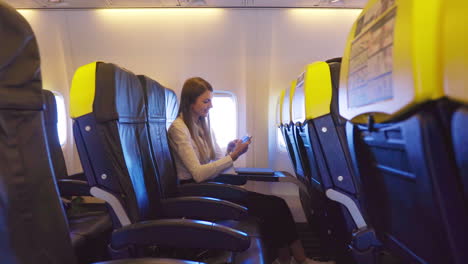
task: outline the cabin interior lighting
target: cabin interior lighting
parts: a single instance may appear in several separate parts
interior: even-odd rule
[[[344,19],[348,16],[355,18],[362,12],[362,9],[346,9],[324,8],[293,8],[288,10],[289,15],[290,15],[296,19],[303,21],[314,21],[321,22],[331,20],[339,20]]]
[[[47,2],[52,3],[56,4],[54,3],[60,3],[63,1],[61,0],[47,0]]]
[[[318,0],[313,6],[319,7],[334,6],[345,7],[346,5],[345,1],[343,0]]]
[[[206,6],[207,4],[205,0],[178,0],[178,6]]]
[[[143,8],[139,9],[137,8],[123,9],[118,8],[116,9],[103,9],[97,10],[97,14],[108,19],[116,20],[120,20],[124,17],[126,19],[131,19],[142,20],[154,18],[154,16],[161,18],[162,16],[166,19],[172,19],[189,18],[193,19],[195,18],[199,21],[208,21],[222,17],[223,10],[214,8]]]
[[[36,12],[34,10],[30,9],[17,9],[18,12],[26,19],[31,23],[31,22],[35,16]]]

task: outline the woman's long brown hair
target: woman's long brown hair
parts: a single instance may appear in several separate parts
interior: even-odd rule
[[[193,119],[191,106],[196,102],[196,99],[206,91],[214,92],[212,86],[205,80],[199,77],[194,77],[185,81],[182,90],[178,116],[181,116],[189,130],[192,138],[195,142],[199,150],[201,161],[203,163],[209,162],[211,160],[215,159],[215,153],[212,140],[210,128],[209,117],[200,117],[199,121],[201,129],[203,130],[203,134],[199,134],[198,127]],[[199,139],[199,135],[204,139],[208,146],[210,153],[206,153],[205,149]]]

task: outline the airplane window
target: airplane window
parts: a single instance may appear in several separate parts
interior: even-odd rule
[[[57,119],[58,117],[57,126],[60,144],[62,146],[65,144],[67,135],[66,112],[65,108],[65,104],[63,96],[59,93],[54,91],[53,93],[54,93],[56,101],[57,109]]]
[[[212,101],[213,107],[210,111],[210,118],[211,126],[213,130],[216,137],[217,142],[223,151],[225,150],[229,142],[237,137],[237,101],[235,96],[233,93],[224,91],[215,91],[213,94],[213,99]]]

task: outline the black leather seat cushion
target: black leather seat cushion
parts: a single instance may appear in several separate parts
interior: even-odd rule
[[[72,214],[68,216],[70,235],[73,247],[79,263],[88,263],[105,259],[109,259],[107,248],[107,244],[110,238],[110,235],[112,231],[112,225],[108,212],[102,208],[93,208],[95,204],[84,204],[87,205],[92,205],[91,207],[92,211],[86,211]]]
[[[70,233],[80,235],[90,239],[100,236],[101,233],[105,233],[109,234],[112,230],[112,226],[109,214],[105,211],[90,211],[68,218],[69,224]]]

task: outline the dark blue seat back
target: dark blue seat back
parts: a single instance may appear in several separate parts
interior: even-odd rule
[[[52,92],[47,90],[43,90],[44,100],[45,101],[44,108],[45,119],[46,135],[48,139],[49,149],[54,170],[55,170],[55,176],[60,179],[61,178],[66,178],[68,175],[65,161],[64,157],[60,143],[58,134],[57,129],[57,107],[56,103],[55,96]]]
[[[175,120],[174,115],[175,109],[177,106],[177,98],[172,97],[175,93],[159,84],[159,83],[145,76],[139,76],[142,86],[145,91],[145,96],[147,105],[148,117],[148,123],[149,135],[151,143],[152,152],[155,160],[157,171],[157,175],[160,185],[162,197],[166,198],[177,195],[177,187],[178,183],[176,171],[169,147],[166,126],[168,124],[167,119],[168,112],[170,115],[170,120]],[[169,108],[166,107],[166,102],[170,103]]]
[[[98,187],[113,194],[120,199],[132,223],[155,218],[160,207],[159,199],[160,195],[157,183],[156,170],[151,152],[147,127],[147,113],[144,96],[144,91],[136,75],[113,64],[98,62],[95,67],[95,73],[84,66],[75,75],[71,95],[71,102],[72,113],[81,106],[77,98],[85,96],[81,89],[88,89],[79,85],[79,80],[95,74],[95,96],[91,98],[92,106],[92,112],[79,116],[75,116],[74,131],[78,149],[85,173],[91,185]]]
[[[294,129],[291,116],[291,94],[294,90],[296,82],[292,82],[290,87],[284,91],[284,94],[280,98],[281,101],[279,102],[280,106],[280,124],[278,124],[284,139],[285,145],[294,169],[296,175],[301,181],[305,181],[303,175],[304,175],[300,158],[296,150],[296,144],[294,140]]]
[[[178,114],[178,102],[176,93],[171,89],[167,88],[165,88],[165,95],[166,115],[166,128],[168,129],[174,120],[177,118]]]
[[[0,1],[0,36],[2,48],[0,50],[0,207],[0,263],[17,264],[76,263],[68,234],[67,224],[63,216],[63,209],[58,199],[57,190],[54,180],[54,173],[50,164],[44,125],[42,87],[40,69],[40,59],[36,39],[30,27],[24,18],[12,8]]]
[[[342,64],[339,98],[340,114],[351,122],[347,127],[348,141],[360,178],[365,196],[369,222],[386,249],[409,263],[465,263],[468,258],[468,245],[465,240],[468,235],[468,212],[453,151],[451,134],[448,128],[452,122],[440,112],[452,110],[440,106],[449,97],[444,90],[442,69],[444,64],[442,60],[443,37],[441,33],[444,23],[443,18],[453,16],[461,7],[451,1],[434,1],[432,5],[426,5],[425,1],[412,0],[388,2],[386,6],[370,0],[351,30]],[[452,43],[458,43],[459,32],[452,31],[452,25],[449,30],[457,36]],[[453,56],[449,63],[458,64],[458,56]],[[459,11],[460,19],[466,17],[466,10]],[[444,13],[445,7],[450,5],[451,12]],[[421,13],[419,7],[426,7],[426,12]],[[376,8],[380,10],[380,16],[375,15]],[[459,21],[454,21],[453,25],[461,25]],[[421,21],[418,23],[406,23],[409,21]],[[463,94],[458,88],[458,95]]]
[[[461,52],[468,44],[468,39],[464,37],[460,38],[461,31],[462,33],[468,21],[466,13],[468,8],[468,3],[463,1],[459,2],[455,1],[446,1],[442,7],[442,35],[441,39],[442,57],[442,66],[444,93],[449,100],[449,112],[446,111],[442,118],[447,121],[444,129],[448,131],[452,139],[454,154],[457,163],[460,180],[464,194],[466,206],[468,209],[468,107],[468,77],[466,70],[468,63],[468,54],[465,52]]]
[[[453,209],[462,208],[457,192],[453,194],[452,187],[459,185],[447,175],[456,175],[453,162],[450,158],[449,151],[444,141],[445,136],[440,130],[441,124],[430,109],[420,109],[409,118],[398,123],[384,125],[372,131],[367,127],[350,126],[349,134],[360,170],[363,190],[369,198],[367,202],[370,222],[377,231],[383,243],[394,252],[405,258],[420,262],[443,263],[454,263],[454,257],[451,253],[451,240],[457,236],[449,231],[457,225],[464,225],[456,220],[457,215]]]
[[[329,200],[326,194],[327,190],[334,190],[353,200],[360,210],[360,198],[357,191],[356,178],[352,167],[352,163],[346,141],[345,130],[345,123],[338,113],[338,101],[337,103],[340,66],[341,59],[337,58],[326,62],[318,62],[308,65],[303,74],[299,76],[293,98],[292,113],[294,124],[294,135],[297,151],[302,161],[303,170],[308,180],[311,194],[315,197],[314,210],[317,214],[322,215],[320,219],[321,227],[330,231],[331,235],[327,233],[323,234],[324,240],[328,242],[327,249],[335,254],[338,261],[350,262],[348,251],[348,245],[352,239],[353,230],[357,227],[347,209],[342,204]],[[362,214],[362,210],[354,213]]]
[[[462,183],[462,186],[466,203],[468,203],[468,106],[462,106],[454,113],[451,126],[453,145],[455,157],[457,163],[459,175]]]

